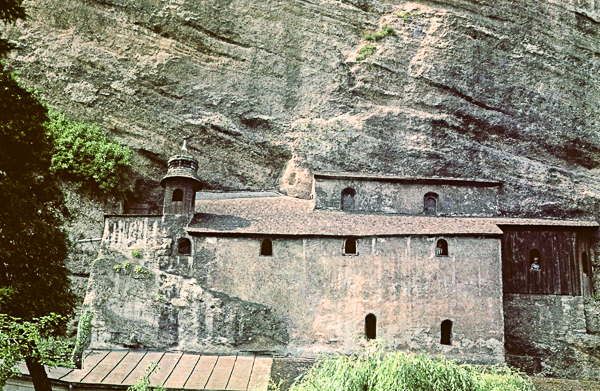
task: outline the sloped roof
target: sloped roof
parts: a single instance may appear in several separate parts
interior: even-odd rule
[[[505,218],[440,217],[385,214],[368,214],[326,210],[315,210],[313,201],[299,199],[265,192],[255,194],[249,193],[232,193],[232,197],[228,198],[227,193],[206,194],[196,201],[196,213],[187,230],[190,234],[242,234],[287,235],[344,236],[384,236],[407,235],[499,235],[503,233],[499,226],[516,226],[599,227],[596,221]]]
[[[150,377],[151,384],[164,387],[169,390],[202,390],[267,391],[273,358],[250,355],[244,356],[240,355],[226,356],[192,354],[179,352],[116,350],[91,350],[84,353],[82,370],[61,367],[53,368],[46,367],[47,374],[52,383],[62,389],[72,388],[97,390],[101,389],[124,390],[135,383],[153,363],[158,365]],[[24,362],[18,368],[22,375],[21,378],[30,378],[29,372]]]
[[[276,197],[203,200],[196,202],[196,213],[187,230],[190,233],[228,233],[251,234],[289,235],[348,236],[399,235],[435,235],[490,234],[503,234],[493,221],[477,218],[461,218],[375,214],[344,213],[340,211],[314,210],[314,202],[284,196]]]

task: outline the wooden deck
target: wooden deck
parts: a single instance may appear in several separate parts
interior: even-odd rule
[[[134,384],[152,363],[158,363],[158,369],[151,374],[150,381],[152,386],[161,385],[168,389],[188,390],[267,391],[273,359],[269,357],[253,356],[223,356],[188,354],[169,352],[115,350],[93,350],[86,352],[82,369],[55,368],[47,370],[49,377],[54,380],[72,384],[74,389],[78,385],[102,388],[125,388]],[[29,372],[23,363],[20,368],[21,373],[27,376]]]

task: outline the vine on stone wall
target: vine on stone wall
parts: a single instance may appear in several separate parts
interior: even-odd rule
[[[76,367],[81,368],[82,360],[82,356],[83,352],[88,344],[88,340],[91,333],[92,325],[93,313],[88,309],[84,309],[81,314],[77,330],[77,334],[75,346],[72,353],[71,357],[71,361]]]

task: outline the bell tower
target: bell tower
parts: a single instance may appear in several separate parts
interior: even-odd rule
[[[184,215],[193,216],[195,207],[195,195],[197,191],[201,189],[202,185],[197,173],[198,167],[198,163],[197,159],[190,155],[186,146],[186,141],[190,138],[185,136],[182,148],[180,153],[173,156],[168,160],[168,169],[167,173],[160,182],[161,186],[165,188],[163,207],[163,215]]]

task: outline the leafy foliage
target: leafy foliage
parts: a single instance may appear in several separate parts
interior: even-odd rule
[[[58,365],[57,357],[64,356],[63,343],[55,338],[65,332],[67,316],[72,312],[75,298],[70,289],[70,284],[64,262],[67,255],[67,238],[62,228],[62,215],[65,210],[61,191],[55,185],[49,169],[53,144],[43,124],[48,120],[47,110],[31,92],[22,88],[10,73],[4,70],[4,64],[0,62],[0,206],[0,332],[0,382],[4,383],[6,377],[15,371],[15,361],[25,359],[36,390],[52,390],[43,364]],[[9,23],[27,17],[21,4],[22,0],[0,0],[0,22]],[[0,56],[4,55],[14,46],[0,38]]]
[[[37,359],[41,364],[53,367],[62,366],[71,367],[70,361],[66,359],[70,348],[69,344],[64,340],[53,337],[54,329],[64,322],[59,315],[53,314],[39,318],[35,318],[30,321],[25,321],[21,319],[12,317],[6,314],[0,314],[0,369],[0,388],[1,390],[8,377],[20,374],[17,367],[26,357]]]
[[[20,87],[12,75],[0,70],[0,206],[0,280],[0,287],[11,287],[13,294],[0,304],[1,312],[29,321],[34,318],[46,316],[53,312],[66,317],[71,313],[74,302],[64,262],[67,256],[67,237],[62,228],[62,216],[65,211],[61,193],[49,172],[52,144],[43,124],[47,121],[46,108],[29,92]],[[62,324],[56,331],[60,333],[64,329]]]
[[[78,325],[77,332],[77,336],[75,345],[71,355],[70,361],[76,365],[76,366],[81,367],[82,359],[82,355],[88,343],[88,339],[91,333],[92,325],[93,313],[87,308],[82,311]]]
[[[126,391],[166,391],[166,389],[160,385],[152,387],[150,383],[150,377],[155,370],[159,370],[158,364],[154,362],[151,362],[145,371],[145,374],[141,377],[131,386]]]
[[[366,34],[362,37],[367,41],[372,42],[378,42],[382,39],[388,36],[397,36],[397,34],[393,28],[387,25],[383,25],[380,31],[375,33]]]
[[[506,367],[483,367],[464,364],[460,365],[443,358],[432,358],[427,356],[401,352],[385,352],[376,341],[372,341],[357,355],[348,356],[340,355],[325,358],[317,362],[303,378],[291,387],[289,391],[319,391],[323,390],[356,391],[368,390],[373,391],[406,390],[433,391],[535,391],[530,379],[521,377],[518,373]]]
[[[130,152],[128,148],[110,140],[93,124],[88,124],[67,120],[63,114],[57,112],[50,112],[50,119],[48,126],[50,136],[54,138],[55,145],[52,158],[51,171],[63,178],[81,185],[84,187],[105,193],[118,190],[125,183],[130,162]]]

